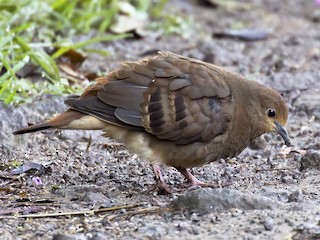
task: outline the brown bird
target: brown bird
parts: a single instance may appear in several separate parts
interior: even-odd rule
[[[284,126],[287,121],[288,109],[282,96],[276,91],[253,81],[246,80],[242,76],[227,71],[214,65],[168,52],[159,52],[156,56],[148,57],[136,62],[125,62],[122,66],[105,77],[97,79],[95,84],[86,88],[81,96],[65,100],[70,109],[46,122],[30,126],[14,132],[14,134],[22,134],[50,128],[69,129],[104,130],[106,136],[122,142],[126,145],[129,151],[151,161],[159,187],[166,192],[171,192],[164,181],[158,164],[162,163],[175,168],[184,175],[191,185],[207,186],[195,177],[186,169],[209,163],[224,158],[236,156],[248,146],[252,140],[266,132],[278,132],[284,140],[286,145],[290,146],[290,140]]]

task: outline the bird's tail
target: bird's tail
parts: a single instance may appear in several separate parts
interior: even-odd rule
[[[25,128],[23,128],[13,132],[14,135],[24,134],[27,133],[34,132],[46,129],[53,128],[65,128],[72,122],[81,118],[87,114],[85,114],[72,110],[67,110],[66,112],[62,113],[50,120],[46,122],[32,125]]]

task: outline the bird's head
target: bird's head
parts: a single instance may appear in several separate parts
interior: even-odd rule
[[[269,88],[264,88],[259,95],[260,104],[259,108],[260,116],[259,121],[260,119],[260,128],[265,132],[277,132],[283,139],[286,145],[289,146],[291,145],[291,141],[286,130],[284,126],[286,125],[288,117],[288,108],[284,99],[282,95],[276,91]]]

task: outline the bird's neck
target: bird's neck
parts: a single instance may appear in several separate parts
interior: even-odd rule
[[[260,107],[260,101],[258,93],[261,91],[261,84],[253,81],[248,81],[243,81],[242,91],[238,96],[241,103],[241,107],[237,113],[240,118],[244,119],[243,124],[246,129],[243,129],[248,138],[251,141],[262,134],[263,134],[261,126],[260,115],[261,114]]]
[[[251,143],[251,141],[262,134],[259,129],[261,129],[260,126],[261,123],[256,119],[260,119],[256,117],[259,113],[258,105],[256,103],[257,99],[255,97],[255,93],[258,89],[260,85],[255,82],[250,82],[243,79],[238,79],[238,88],[234,92],[235,109],[235,113],[232,125],[233,130],[229,131],[234,135],[229,137],[230,141],[235,141],[235,144],[238,144],[239,148],[237,154],[241,152],[245,147]]]

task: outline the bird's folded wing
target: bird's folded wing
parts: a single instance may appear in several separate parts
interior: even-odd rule
[[[203,63],[166,52],[160,52],[157,56],[145,59],[138,62],[126,63],[118,70],[113,72],[104,79],[99,80],[97,84],[87,89],[84,95],[76,99],[68,99],[66,103],[73,109],[95,116],[105,121],[116,125],[149,132],[160,139],[171,140],[178,144],[186,144],[196,141],[207,141],[225,132],[232,118],[233,100],[229,89],[224,80],[223,70]]]

